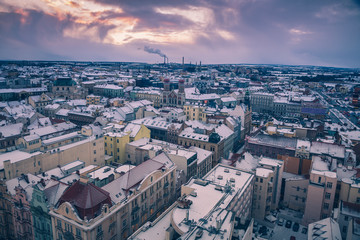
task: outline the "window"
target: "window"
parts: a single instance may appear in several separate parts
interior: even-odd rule
[[[301,190],[299,189],[301,188],[297,187],[297,191]]]
[[[77,228],[76,229],[76,236],[82,237],[81,236],[81,230]]]
[[[328,203],[324,203],[324,209],[329,209],[329,204]]]
[[[260,182],[261,183],[263,183],[263,179],[261,177]]]
[[[325,199],[330,199],[331,195],[330,193],[326,192],[325,195]]]
[[[321,177],[318,178],[318,183],[321,183]]]
[[[61,222],[61,220],[59,219],[57,219],[57,226],[61,228],[62,227]]]
[[[94,150],[94,154],[96,154],[96,150]]]
[[[107,147],[107,143],[105,141],[105,147]]]
[[[327,188],[330,188],[331,190],[332,186],[332,182],[328,182],[327,184]]]
[[[93,146],[96,146],[96,142],[95,143],[94,141]]]
[[[356,202],[357,203],[359,204],[360,202],[360,198],[358,196]]]
[[[97,232],[98,234],[102,232],[102,225],[99,225],[97,228]]]
[[[343,226],[343,230],[342,228],[343,233],[346,233],[347,229],[347,226]]]

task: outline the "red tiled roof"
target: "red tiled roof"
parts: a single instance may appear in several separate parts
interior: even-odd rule
[[[91,183],[83,183],[78,181],[66,190],[59,200],[59,204],[62,204],[64,202],[68,202],[74,206],[77,210],[80,218],[84,219],[85,215],[88,219],[94,218],[102,206],[102,205],[107,204],[110,206],[112,205],[110,195],[108,192],[98,187]]]

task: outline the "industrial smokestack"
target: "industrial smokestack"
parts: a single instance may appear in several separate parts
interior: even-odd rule
[[[184,65],[184,57],[182,57],[182,65]]]

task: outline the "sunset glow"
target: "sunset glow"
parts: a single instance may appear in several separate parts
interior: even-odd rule
[[[41,50],[45,55],[40,58],[57,55],[70,59],[82,58],[81,52],[74,54],[79,48],[83,52],[88,52],[85,47],[96,46],[92,53],[95,58],[112,59],[115,55],[111,49],[115,48],[131,59],[139,58],[148,61],[157,61],[156,56],[134,51],[146,45],[152,45],[170,53],[169,56],[180,60],[181,55],[186,55],[191,59],[198,59],[200,55],[206,57],[209,62],[282,62],[288,59],[292,63],[301,64],[310,61],[315,64],[323,64],[346,65],[350,59],[358,59],[360,55],[353,51],[348,51],[353,54],[340,61],[344,46],[355,47],[360,40],[360,14],[359,5],[351,0],[346,0],[341,3],[334,1],[317,1],[299,6],[292,5],[284,0],[258,1],[249,1],[245,0],[220,2],[180,2],[158,1],[154,3],[146,1],[119,1],[109,0],[105,1],[89,0],[74,1],[68,0],[3,0],[0,4],[1,22],[0,29],[3,40],[8,46],[3,45],[0,54],[17,59],[24,51],[18,50],[18,43],[29,50],[26,52],[34,52],[28,57],[38,59],[37,54],[29,38],[44,48]],[[326,45],[335,45],[331,49],[333,58],[324,57],[330,52]],[[23,34],[28,37],[13,38]]]

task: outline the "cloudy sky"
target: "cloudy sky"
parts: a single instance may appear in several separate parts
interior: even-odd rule
[[[360,0],[187,0],[9,0],[0,0],[0,59],[13,60],[75,60],[98,61],[133,61],[154,63],[163,61],[161,54],[166,54],[171,62],[181,62],[183,55],[186,62],[219,63],[245,63],[296,64],[353,67],[360,67]],[[158,54],[149,53],[143,50],[159,49]]]

